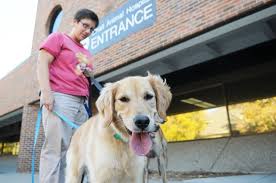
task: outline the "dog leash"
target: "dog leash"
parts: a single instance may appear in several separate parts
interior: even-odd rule
[[[32,160],[31,169],[32,179],[32,183],[34,183],[35,165],[35,148],[39,134],[41,120],[42,118],[42,107],[44,106],[41,106],[38,112],[38,116],[37,117],[35,129],[34,140],[32,151]],[[63,115],[55,111],[51,111],[57,116],[64,122],[71,127],[76,129],[79,128],[79,125],[77,125],[73,122]]]
[[[34,141],[32,151],[32,156],[31,171],[32,179],[32,183],[34,183],[34,175],[35,169],[34,171],[35,167],[35,147],[37,142],[38,134],[39,136],[40,123],[42,116],[42,112],[41,108],[43,107],[41,107],[38,112],[38,114],[35,128]]]
[[[101,91],[103,87],[102,86],[94,77],[95,76],[90,76],[91,84],[91,85],[95,84],[94,85],[99,91]]]
[[[44,106],[41,106],[38,112],[38,114],[35,127],[34,140],[32,151],[32,158],[31,169],[32,179],[32,183],[35,183],[35,178],[34,180],[35,172],[35,149],[37,142],[38,137],[39,135],[40,125],[42,118],[42,107]],[[63,115],[54,111],[51,111],[56,115],[64,122],[71,127],[76,129],[80,127]],[[99,91],[101,91],[103,87],[101,85],[93,76],[90,77],[91,85],[95,84],[94,85]],[[91,111],[88,106],[89,105],[84,104],[86,110],[90,118],[92,116]],[[117,135],[116,138],[120,139],[119,135],[118,137]]]

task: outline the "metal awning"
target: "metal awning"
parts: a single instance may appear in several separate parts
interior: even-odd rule
[[[6,114],[2,116],[0,116],[0,128],[4,126],[5,126],[19,122],[22,120],[22,116],[23,110],[22,108],[19,109],[14,111]]]

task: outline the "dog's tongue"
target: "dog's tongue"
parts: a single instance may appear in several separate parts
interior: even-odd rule
[[[152,145],[152,142],[149,134],[147,133],[137,133],[133,132],[131,138],[130,142],[130,146],[131,146],[136,155],[142,156],[148,154],[151,149]]]

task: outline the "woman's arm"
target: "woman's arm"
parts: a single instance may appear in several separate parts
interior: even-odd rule
[[[49,110],[51,111],[53,107],[53,102],[54,100],[51,91],[49,79],[49,64],[54,60],[54,56],[42,49],[39,52],[37,66],[37,75],[38,79],[39,87],[41,91],[41,101],[44,106]]]

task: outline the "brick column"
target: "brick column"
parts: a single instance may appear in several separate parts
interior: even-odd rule
[[[33,104],[35,105],[30,105],[26,104],[28,105],[24,105],[23,110],[22,121],[20,137],[20,146],[18,159],[17,166],[17,172],[30,172],[31,170],[32,154],[32,150],[34,138],[35,122],[36,124],[37,115],[39,107],[39,105]],[[41,124],[39,137],[38,138],[36,146],[36,153],[35,170],[38,171],[39,163],[40,151],[41,149],[44,136],[43,131],[42,124]]]

